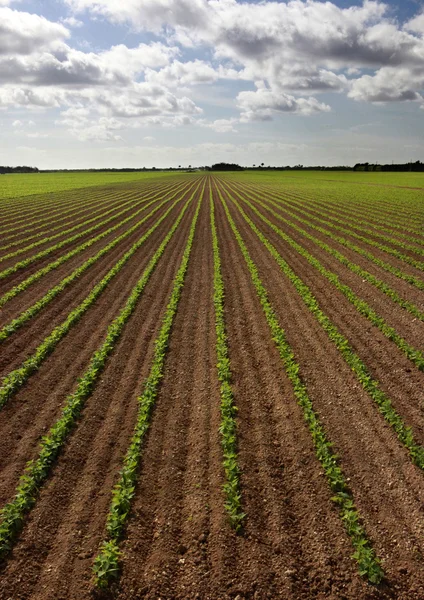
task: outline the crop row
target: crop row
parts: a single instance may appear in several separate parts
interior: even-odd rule
[[[257,204],[268,211],[276,218],[284,223],[302,235],[322,249],[330,254],[350,270],[373,285],[389,297],[396,303],[418,319],[424,321],[424,312],[419,309],[415,304],[403,298],[385,282],[379,279],[355,263],[352,262],[341,253],[295,224],[282,216],[267,205],[263,201],[257,200]],[[246,197],[253,199],[247,192],[242,197],[237,191],[232,190],[243,202]]]
[[[396,433],[398,438],[408,451],[413,463],[424,470],[424,448],[415,441],[411,428],[406,426],[401,417],[395,410],[390,399],[380,387],[379,383],[373,377],[363,361],[354,351],[348,340],[324,312],[308,286],[298,277],[274,247],[252,221],[240,206],[234,201],[243,218],[268,250],[279,266],[281,270],[293,285],[306,306],[326,333],[330,341],[335,345],[350,368],[357,378],[359,382],[377,406],[380,412]]]
[[[383,219],[380,212],[378,217],[373,214],[368,217],[367,208],[370,208],[370,203],[361,208],[341,203],[340,198],[333,200],[329,200],[328,195],[323,199],[317,199],[317,194],[313,197],[297,194],[284,190],[283,200],[299,200],[306,205],[319,208],[324,209],[332,215],[336,213],[344,218],[346,217],[351,221],[380,229],[389,233],[399,235],[420,243],[420,239],[411,237],[411,232],[416,234],[420,232],[419,224],[415,229],[410,218],[408,223],[396,223],[393,219],[393,214],[388,215]],[[363,219],[365,215],[368,219]],[[393,229],[400,230],[394,232]]]
[[[0,235],[12,233],[22,229],[27,230],[31,225],[31,229],[36,225],[48,226],[54,220],[56,216],[60,217],[64,214],[73,213],[81,207],[90,206],[97,203],[106,201],[113,200],[120,195],[127,196],[135,192],[131,190],[125,191],[116,190],[105,192],[103,190],[96,193],[86,193],[81,196],[79,195],[77,200],[74,195],[65,203],[57,203],[57,199],[53,204],[53,208],[46,207],[35,210],[34,209],[25,212],[21,209],[17,214],[20,219],[14,220],[0,231]],[[6,223],[6,215],[2,214],[2,222]],[[22,231],[16,234],[21,235]]]
[[[316,455],[323,469],[330,487],[334,495],[332,499],[338,506],[341,518],[355,550],[354,557],[358,564],[360,574],[365,577],[372,583],[380,583],[384,576],[383,572],[364,528],[361,524],[361,517],[356,507],[345,476],[338,462],[338,458],[332,451],[332,445],[318,416],[314,409],[313,404],[302,378],[300,365],[296,361],[295,355],[286,337],[284,330],[280,327],[277,316],[268,297],[267,292],[260,278],[256,265],[252,259],[229,211],[227,204],[219,190],[217,190],[229,223],[244,258],[273,339],[283,363],[287,375],[293,386],[293,391],[310,431],[315,448]]]
[[[236,417],[237,409],[235,405],[231,385],[231,369],[224,314],[224,299],[225,295],[224,286],[221,270],[221,263],[218,238],[216,228],[212,187],[210,187],[210,219],[212,236],[214,267],[214,289],[213,298],[215,314],[216,349],[218,379],[220,383],[221,411],[221,422],[220,429],[223,454],[223,464],[226,480],[223,487],[226,498],[225,506],[232,526],[236,531],[240,531],[245,515],[242,510],[240,484],[240,471],[237,452],[237,434]]]
[[[108,272],[79,305],[71,311],[67,318],[50,333],[30,357],[26,359],[20,367],[12,371],[3,379],[0,388],[0,408],[2,408],[5,404],[25,383],[30,376],[39,368],[42,363],[53,351],[59,342],[80,319],[82,316],[97,299],[111,281],[120,271],[145,241],[167,217],[179,200],[176,200],[170,207],[141,238],[139,238],[117,263]],[[190,202],[196,192],[196,188],[188,202]]]
[[[129,208],[126,208],[83,231],[76,234],[25,259],[16,263],[12,266],[0,272],[0,280],[25,268],[36,261],[49,255],[67,245],[83,237],[100,228],[124,214],[133,209],[134,205]]]
[[[354,224],[347,223],[345,219],[340,219],[334,215],[334,211],[316,210],[311,209],[305,205],[305,201],[290,201],[296,205],[297,210],[299,210],[308,218],[317,220],[326,224],[333,228],[341,231],[366,243],[376,247],[416,266],[417,261],[405,255],[394,249],[353,231],[345,225],[371,235],[401,248],[416,253],[420,255],[424,255],[424,248],[415,246],[372,231],[366,228],[362,228]],[[329,220],[324,218],[326,212],[329,212]],[[423,268],[424,263],[417,263],[421,265],[416,268]],[[287,199],[285,198],[283,203],[287,204]],[[317,215],[312,214],[317,212]]]
[[[120,555],[119,542],[125,529],[131,509],[132,500],[135,494],[138,470],[144,438],[149,427],[152,412],[159,390],[160,383],[163,377],[166,354],[173,324],[183,287],[187,270],[197,222],[204,191],[205,183],[191,225],[189,234],[180,265],[174,280],[173,287],[158,336],[155,341],[154,356],[148,377],[144,384],[144,391],[138,398],[138,412],[136,426],[123,462],[123,466],[118,480],[112,492],[112,499],[106,522],[106,531],[107,537],[101,545],[100,550],[94,561],[93,569],[95,577],[95,585],[99,588],[104,588],[108,586],[111,580],[117,577],[119,570],[119,559]]]
[[[265,223],[297,252],[302,256],[322,275],[333,284],[335,288],[341,292],[360,314],[364,316],[401,350],[414,365],[419,369],[424,371],[424,356],[422,352],[414,348],[410,345],[397,333],[395,329],[387,324],[384,319],[380,316],[362,299],[358,297],[348,285],[341,283],[338,276],[324,267],[321,262],[268,219],[254,206],[245,198],[240,197],[236,192],[238,197],[246,203],[261,220]]]
[[[137,200],[135,203],[132,199],[122,203],[117,202],[111,209],[104,211],[105,210],[100,211],[100,218],[98,214],[90,219],[86,219],[70,228],[63,230],[58,233],[46,237],[8,254],[0,257],[0,262],[7,260],[34,249],[41,245],[47,244],[60,237],[71,234],[76,231],[92,223],[97,223],[94,228],[95,229],[100,227],[115,218],[120,216],[126,212],[130,211],[133,207],[145,202],[145,198]],[[65,243],[70,243],[76,239],[74,235],[62,241]],[[80,233],[83,235],[89,233],[93,230],[93,226]],[[104,218],[110,215],[107,219]]]
[[[140,196],[134,192],[125,194],[126,195],[113,196],[110,202],[99,202],[97,201],[83,204],[83,210],[79,212],[75,206],[72,214],[58,219],[49,220],[47,224],[35,228],[29,222],[26,229],[32,234],[23,238],[22,232],[8,238],[9,240],[16,237],[20,237],[20,239],[9,242],[0,248],[0,252],[13,247],[27,243],[34,239],[46,236],[51,239],[51,234],[56,231],[61,231],[63,235],[69,232],[62,228],[76,225],[79,222],[84,221],[80,226],[83,226],[92,221],[91,217],[93,217],[99,213],[103,216],[118,208],[122,208],[132,202],[137,202],[148,198],[147,193]],[[37,229],[42,230],[34,233]],[[61,222],[67,220],[66,224]]]
[[[388,192],[384,190],[385,198],[389,197],[389,200],[380,200],[377,194],[382,190],[360,188],[359,195],[350,193],[348,196],[346,188],[342,189],[333,183],[330,188],[322,189],[315,187],[309,192],[309,196],[305,197],[306,190],[302,190],[302,196],[299,196],[299,190],[285,190],[283,191],[305,200],[309,203],[327,206],[337,212],[340,206],[346,207],[348,205],[350,209],[355,208],[362,216],[367,215],[373,220],[383,217],[382,223],[391,224],[395,222],[402,226],[408,227],[417,224],[417,231],[419,231],[420,211],[418,207],[416,211],[413,204],[410,200],[401,204],[397,203],[393,197],[393,189]]]
[[[312,229],[321,233],[327,237],[339,243],[345,247],[364,257],[386,271],[420,289],[424,289],[424,280],[404,272],[400,269],[382,260],[363,248],[356,245],[347,239],[337,235],[331,231],[307,220],[299,216],[288,208],[268,198],[262,198],[256,193],[252,191],[252,195],[259,200],[268,208],[267,204],[274,206],[285,213],[290,215],[296,220],[306,225]],[[291,220],[289,225],[294,226]]]
[[[421,221],[419,204],[415,205],[412,197],[398,206],[395,198],[405,197],[405,190],[388,189],[368,186],[350,187],[334,180],[328,183],[312,181],[307,177],[299,179],[295,182],[289,178],[280,176],[276,177],[266,178],[263,174],[259,177],[247,176],[243,175],[228,177],[232,182],[237,181],[241,185],[260,187],[262,193],[284,194],[285,198],[296,198],[312,206],[316,204],[329,207],[336,214],[342,206],[344,210],[351,210],[353,207],[360,212],[361,217],[370,219],[381,218],[387,226],[396,223],[408,230],[414,231],[415,222],[415,233],[421,233],[420,223]],[[415,192],[414,198],[419,199],[419,194]]]
[[[29,230],[32,233],[42,229],[49,231],[52,225],[79,215],[81,211],[84,213],[94,207],[108,205],[121,199],[125,200],[128,196],[135,195],[135,191],[125,191],[123,194],[115,190],[106,194],[78,197],[64,207],[61,206],[54,210],[47,210],[41,211],[41,218],[38,214],[38,211],[29,214],[17,221],[8,224],[0,233],[3,241],[10,241],[19,236],[26,235]]]
[[[99,241],[123,226],[127,223],[135,218],[148,207],[158,201],[157,197],[159,193],[152,196],[154,199],[112,227],[104,231],[98,235],[90,239],[56,260],[50,263],[27,278],[20,283],[13,287],[0,298],[0,308],[8,302],[51,271],[57,268],[78,254],[84,251]],[[181,191],[181,187],[186,191],[188,185],[185,186],[179,186],[177,191],[171,196],[166,199],[169,200],[175,197]]]
[[[107,334],[103,342],[91,357],[88,368],[79,380],[75,391],[67,397],[61,416],[42,439],[38,456],[35,460],[28,463],[24,473],[20,478],[14,498],[4,506],[0,513],[0,557],[5,557],[12,547],[14,540],[24,523],[25,516],[35,504],[38,492],[47,478],[56,459],[73,429],[106,364],[107,359],[114,349],[126,324],[134,311],[141,296],[166,247],[179,225],[192,199],[192,196],[185,204],[172,227],[152,257],[142,276],[132,290],[124,306],[119,312],[107,329]],[[153,228],[141,238],[146,239],[152,232]]]
[[[113,248],[129,236],[158,211],[163,205],[168,203],[173,198],[168,198],[156,206],[151,212],[122,234],[113,240],[96,254],[91,257],[51,289],[41,298],[0,330],[0,343],[2,342],[15,332],[44,308],[67,287]],[[157,200],[154,200],[141,209],[144,211]]]

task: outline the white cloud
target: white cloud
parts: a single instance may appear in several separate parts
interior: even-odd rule
[[[420,68],[405,68],[383,67],[373,76],[365,75],[353,81],[349,92],[349,96],[356,100],[375,102],[414,101],[419,101],[423,99],[421,95],[416,89],[424,89],[424,65]]]
[[[26,55],[30,54],[36,50],[58,49],[63,41],[69,36],[69,32],[63,25],[49,21],[45,18],[37,15],[11,9],[7,7],[0,7],[0,56],[4,54],[19,54]]]
[[[211,129],[218,133],[224,133],[237,132],[235,126],[240,120],[235,118],[231,118],[229,119],[217,119],[213,121],[199,120],[198,123],[200,125]]]
[[[71,16],[60,19],[60,22],[67,26],[71,28],[79,28],[83,26],[84,24],[82,20],[77,19],[73,16]]]
[[[330,111],[330,107],[312,97],[308,98],[299,98],[280,92],[273,91],[264,87],[255,91],[247,91],[239,93],[237,97],[237,103],[242,112],[241,121],[245,122],[259,120],[259,121],[270,120],[275,112],[292,113],[303,115],[309,115],[319,112],[326,112]]]
[[[87,10],[104,16],[114,22],[128,22],[132,28],[160,32],[185,46],[205,45],[213,50],[216,60],[229,60],[241,68],[238,74],[233,70],[233,77],[253,81],[264,80],[272,94],[335,91],[349,91],[350,84],[341,70],[346,70],[351,77],[359,75],[362,68],[380,69],[387,67],[411,68],[424,63],[424,39],[412,33],[424,33],[424,14],[419,15],[401,28],[389,18],[387,3],[371,0],[364,0],[362,6],[342,8],[331,2],[292,0],[288,2],[265,1],[254,3],[239,2],[231,0],[122,0],[118,4],[113,0],[65,0],[77,12]],[[215,68],[201,61],[186,63],[176,61],[157,72],[148,72],[147,79],[167,85],[191,85],[197,83],[213,83],[221,76]],[[411,83],[411,90],[398,89],[398,93],[374,92],[366,93],[363,88],[370,80],[360,78],[356,88],[350,94],[352,98],[379,102],[381,97],[406,101],[419,95],[419,84]],[[291,96],[273,103],[281,110],[305,114],[323,110],[319,103],[306,98],[298,98],[299,102],[292,101]],[[271,115],[267,108],[257,115],[267,118]]]
[[[417,33],[424,34],[424,12],[415,17],[409,21],[404,25],[404,29],[407,31],[411,31]]]

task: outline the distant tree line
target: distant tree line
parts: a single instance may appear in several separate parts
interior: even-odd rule
[[[178,167],[158,168],[154,167],[148,168],[144,167],[136,168],[100,168],[78,169],[52,169],[40,170],[36,167],[22,166],[11,167],[9,166],[0,166],[0,174],[17,173],[62,172],[78,173],[79,172],[140,172],[151,171],[185,171],[189,172],[198,171],[242,171],[246,169],[262,171],[262,170],[283,171],[311,170],[318,171],[344,171],[379,172],[397,171],[402,172],[424,172],[424,163],[419,161],[400,164],[388,164],[358,163],[353,167],[344,165],[330,166],[305,166],[301,164],[293,166],[267,166],[263,163],[257,166],[256,165],[244,167],[238,164],[222,162],[207,166],[193,167],[188,164],[188,169],[179,165]]]
[[[244,170],[244,168],[238,164],[221,162],[222,163],[217,163],[212,165],[211,170],[214,171],[239,171]]]
[[[387,172],[391,171],[400,172],[424,172],[424,163],[419,161],[401,164],[384,164],[384,165],[365,163],[357,163],[353,168],[354,171],[367,171],[371,172],[375,171],[380,172]]]
[[[39,169],[35,167],[23,166],[12,167],[6,166],[0,166],[0,174],[17,173],[38,173]]]

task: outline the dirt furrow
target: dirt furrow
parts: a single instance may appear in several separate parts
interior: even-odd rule
[[[375,246],[371,246],[365,242],[358,239],[339,229],[337,224],[331,225],[324,223],[317,218],[307,212],[307,206],[305,202],[306,211],[297,206],[290,204],[290,199],[284,198],[277,199],[271,195],[270,197],[273,202],[277,202],[281,206],[280,210],[285,212],[285,208],[296,214],[301,218],[309,221],[313,225],[319,226],[329,230],[333,234],[344,238],[359,247],[364,249],[380,259],[400,269],[406,273],[422,278],[422,271]],[[324,235],[311,228],[309,232],[319,237]],[[262,199],[267,201],[267,193],[262,193]],[[395,248],[404,254],[408,253],[402,248]],[[420,260],[419,255],[412,255],[415,260]],[[327,242],[333,246],[336,242],[332,240]],[[383,240],[377,240],[379,243],[387,245]],[[293,214],[288,214],[287,218],[293,218]],[[324,239],[331,239],[324,236]],[[273,205],[272,208],[278,210]],[[366,237],[370,236],[362,233]],[[301,226],[305,226],[302,222]],[[243,189],[248,190],[248,188]]]
[[[208,568],[205,550],[211,521],[223,519],[223,501],[220,487],[222,483],[220,461],[219,434],[219,392],[215,373],[214,324],[212,293],[213,267],[209,226],[209,203],[204,199],[199,217],[186,279],[171,338],[163,381],[150,432],[146,441],[133,512],[123,550],[125,556],[120,597],[136,597],[140,594],[149,598],[166,597],[188,597],[201,585]]]
[[[424,306],[424,295],[422,291],[383,269],[371,261],[310,226],[309,225],[299,221],[286,211],[283,202],[279,207],[269,203],[266,194],[260,202],[265,208],[268,207],[279,214],[284,218],[305,230],[308,234],[312,235],[344,255],[347,259],[363,268],[376,277],[384,281],[404,297],[420,306]],[[282,222],[276,219],[278,226],[287,228],[287,232],[293,237],[296,235],[293,229],[287,225],[283,225]],[[407,264],[398,262],[398,266],[404,273],[409,273]],[[422,278],[422,273],[411,267],[411,274],[415,275],[419,273],[418,277]],[[252,200],[252,193],[246,187],[245,194],[251,202]],[[385,262],[389,262],[388,255],[380,256]],[[271,213],[265,209],[266,217],[271,218]],[[375,248],[368,250],[376,256]],[[231,183],[228,189],[237,189]],[[305,240],[304,236],[300,236],[297,240]],[[257,198],[253,197],[253,202],[257,203]],[[342,234],[339,237],[347,237]],[[355,245],[360,246],[355,241]]]
[[[246,206],[246,212],[259,229],[263,232],[297,274],[311,289],[315,297],[332,321],[348,339],[354,349],[366,364],[372,374],[381,384],[382,389],[392,398],[396,409],[413,429],[420,443],[424,444],[424,376],[405,355],[368,320],[360,314],[344,295],[340,292],[323,276],[273,231],[269,226],[264,223]],[[413,320],[412,316],[405,316],[394,308],[391,315],[385,299],[380,297],[377,289],[372,298],[372,306],[380,316],[387,316],[391,325],[419,350],[423,348],[424,323]],[[349,285],[354,284],[354,276],[348,272],[342,280]],[[316,253],[319,260],[323,258],[322,254]]]
[[[175,209],[147,240],[119,273],[110,283],[105,291],[58,345],[54,352],[43,364],[39,371],[32,376],[16,397],[9,401],[0,414],[1,449],[0,454],[0,491],[1,505],[9,499],[24,464],[34,453],[40,435],[44,433],[57,416],[64,399],[74,388],[77,377],[82,373],[94,351],[105,337],[107,327],[122,306],[131,290],[141,275],[149,260],[177,216]],[[180,243],[178,233],[172,238],[162,261],[171,256],[174,248]]]
[[[378,554],[384,561],[383,565],[389,576],[389,587],[381,592],[395,598],[421,598],[424,572],[421,554],[424,550],[423,535],[424,526],[422,515],[424,474],[412,465],[410,458],[342,358],[289,282],[277,267],[275,261],[236,210],[231,208],[235,220],[252,254],[289,341],[293,348],[311,397],[329,435],[341,457],[342,468],[351,482],[354,497]],[[404,382],[398,375],[397,387],[393,390],[405,403],[409,400]],[[394,369],[392,364],[384,368]]]
[[[102,223],[107,220],[106,226],[110,227],[121,220],[130,215],[136,204],[139,208],[144,201],[145,192],[140,194],[136,194],[131,198],[133,202],[126,205],[121,208],[120,204],[111,207],[112,213],[105,215],[101,213],[95,217],[96,220],[86,225],[83,223],[80,228],[75,231],[64,233],[60,233],[55,239],[44,242],[34,248],[25,250],[29,245],[24,244],[24,251],[19,255],[8,258],[0,263],[0,268],[2,271],[13,266],[18,262],[22,261],[48,249],[58,244],[66,241],[72,239],[75,235],[84,234],[74,242],[67,243],[59,249],[63,254],[71,248],[82,243],[94,235],[104,227]],[[11,252],[14,253],[17,249],[12,247]],[[87,230],[91,230],[88,234],[83,233]],[[38,243],[38,239],[33,241]],[[96,229],[91,231],[92,227]]]
[[[417,349],[424,349],[424,322],[417,319],[400,306],[392,301],[388,296],[358,275],[351,271],[330,254],[306,238],[259,205],[253,204],[265,217],[319,261],[325,268],[338,276],[341,283],[349,286],[360,298],[364,300],[391,326],[410,344]],[[329,300],[322,301],[324,306],[333,298],[336,307],[340,302],[344,310],[348,310],[350,315],[355,314],[355,310],[344,295],[340,292],[303,257],[274,231],[271,227],[262,221],[246,203],[240,202],[242,208],[277,248],[290,265],[296,264],[295,270],[298,275],[304,277],[307,283],[315,281],[317,286],[328,294]],[[417,290],[418,308],[424,311],[424,292]],[[371,324],[365,317],[360,317],[362,328],[368,331]],[[238,197],[233,194],[232,197],[239,201]]]
[[[85,242],[91,240],[112,227],[121,223],[124,219],[133,215],[142,208],[144,202],[138,201],[145,195],[141,191],[139,196],[134,199],[134,205],[131,210],[89,234],[87,237],[81,238],[70,244],[53,252],[47,256],[37,260],[18,271],[9,275],[5,278],[0,280],[0,295],[4,294],[16,285],[20,283],[30,276],[66,254],[77,248]],[[40,286],[42,290],[45,282],[50,282],[50,287],[59,281],[74,268],[83,262],[90,256],[94,255],[99,249],[109,242],[115,237],[123,233],[130,226],[142,218],[145,213],[141,212],[136,215],[134,221],[130,221],[120,226],[113,232],[109,234],[101,240],[80,253],[78,253],[59,267],[50,272],[39,281],[35,286]],[[157,202],[159,202],[165,198],[158,195]],[[20,306],[22,296],[20,296],[18,301]],[[153,209],[154,204],[150,205]]]
[[[82,420],[58,462],[53,476],[41,493],[37,506],[33,511],[3,574],[0,590],[3,594],[18,593],[20,598],[43,599],[71,598],[77,600],[92,597],[91,574],[92,561],[102,537],[113,484],[116,478],[134,426],[137,412],[137,396],[148,373],[153,351],[153,342],[160,325],[160,321],[184,247],[194,208],[193,203],[156,269],[141,300],[104,372],[101,382],[88,402]]]
[[[30,222],[27,229],[11,236],[1,236],[1,245],[7,246],[13,243],[10,247],[0,251],[0,257],[42,240],[44,238],[53,235],[58,235],[63,231],[84,223],[89,219],[98,218],[98,220],[102,220],[104,212],[116,209],[117,212],[122,209],[122,205],[128,203],[136,198],[139,192],[133,191],[122,193],[118,192],[111,194],[110,198],[102,198],[98,201],[88,198],[86,202],[75,207],[75,209],[64,217],[59,215],[47,223],[32,227]],[[154,190],[143,188],[143,196],[147,196]],[[58,236],[57,241],[61,240]]]
[[[53,328],[65,320],[67,316],[75,307],[79,305],[94,287],[143,234],[169,209],[171,203],[163,206],[138,229],[104,256],[48,304],[46,308],[28,322],[8,339],[2,343],[2,351],[0,359],[0,372],[2,376],[18,366],[34,351],[39,344]],[[32,290],[31,306],[42,294],[47,292],[49,288],[45,287],[40,294],[40,289]],[[171,213],[170,218],[174,218],[183,205],[184,199],[179,202]],[[6,304],[4,311],[16,308],[16,303],[9,308]],[[28,302],[30,295],[26,294],[25,301]],[[186,194],[185,201],[190,196]],[[105,294],[110,293],[106,289]],[[168,225],[170,220],[166,219]]]

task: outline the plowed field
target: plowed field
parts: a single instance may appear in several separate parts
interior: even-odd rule
[[[424,596],[424,191],[360,184],[353,190],[334,181],[316,189],[250,174],[178,174],[0,201],[0,507],[0,600],[169,599],[385,599],[422,600]]]

